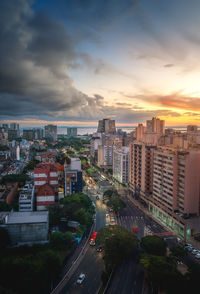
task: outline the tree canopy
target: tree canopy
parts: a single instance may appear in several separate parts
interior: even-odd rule
[[[2,227],[0,227],[0,249],[2,249],[9,245],[10,243],[10,238],[8,233],[6,229]]]
[[[170,249],[172,257],[178,258],[182,259],[180,258],[184,258],[187,253],[187,249],[182,246],[178,245],[171,247]]]
[[[100,231],[98,235],[98,243],[99,243],[103,246],[105,255],[104,258],[106,265],[107,266],[111,266],[113,267],[119,264],[122,260],[131,256],[136,248],[138,243],[137,237],[132,233],[126,229],[122,227],[118,226],[110,226],[108,227],[103,227]]]
[[[180,272],[176,269],[176,264],[172,262],[171,261],[170,259],[163,256],[150,255],[144,254],[141,259],[140,263],[146,270],[148,274],[149,278],[152,283],[154,290],[158,291],[159,290],[167,290],[167,293],[171,293],[169,294],[176,293],[182,293],[181,291],[177,292],[177,286],[179,283],[179,290],[180,290],[183,279],[183,277]]]
[[[161,256],[166,254],[167,243],[160,237],[158,236],[146,236],[141,239],[141,246],[148,254],[159,255]]]

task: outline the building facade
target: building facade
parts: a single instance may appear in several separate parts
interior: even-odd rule
[[[56,142],[57,138],[57,126],[55,125],[49,125],[45,126],[45,138],[53,142]]]
[[[129,147],[122,147],[122,149],[120,150],[115,150],[113,153],[113,177],[118,181],[123,184],[124,184],[128,183],[129,179]]]

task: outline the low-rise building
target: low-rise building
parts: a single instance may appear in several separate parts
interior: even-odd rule
[[[49,215],[48,210],[44,212],[0,212],[0,226],[5,228],[8,232],[12,245],[17,246],[25,244],[30,244],[28,245],[46,242],[48,241],[49,219]]]

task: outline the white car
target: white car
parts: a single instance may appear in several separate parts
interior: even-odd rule
[[[78,278],[77,280],[77,284],[82,284],[85,278],[85,274],[81,273]]]
[[[191,253],[195,255],[199,252],[197,251],[199,250],[193,249]]]
[[[199,253],[194,256],[198,259],[200,259],[200,253]]]

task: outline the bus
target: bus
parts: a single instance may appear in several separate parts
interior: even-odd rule
[[[97,232],[93,232],[91,237],[90,240],[89,244],[90,242],[90,246],[95,246],[96,242],[97,234]]]

